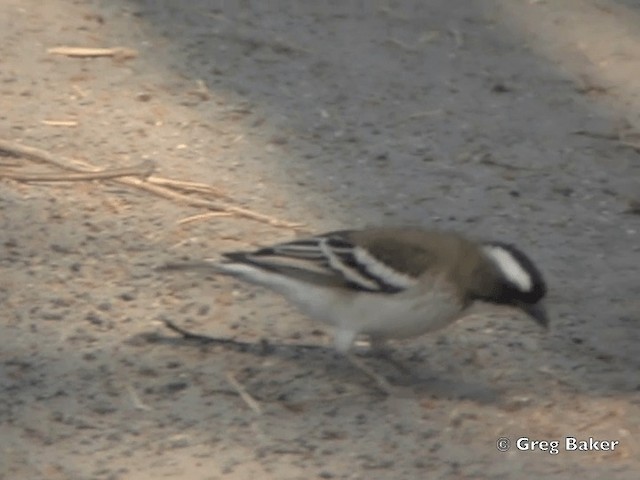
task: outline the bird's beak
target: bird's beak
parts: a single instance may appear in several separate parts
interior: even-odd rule
[[[535,304],[521,304],[517,305],[538,323],[542,328],[548,329],[549,325],[549,320],[545,306],[542,302],[539,302]]]

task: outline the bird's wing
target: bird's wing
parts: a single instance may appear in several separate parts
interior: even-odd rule
[[[341,284],[348,288],[362,291],[386,293],[398,293],[415,285],[419,273],[401,252],[402,242],[390,234],[383,238],[379,234],[375,240],[367,242],[361,231],[347,231],[334,232],[275,245],[250,252],[236,252],[224,254],[227,264],[242,264],[273,273],[312,283],[326,283]],[[385,237],[388,244],[385,246]]]

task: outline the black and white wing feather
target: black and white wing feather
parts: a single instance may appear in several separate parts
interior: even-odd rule
[[[352,237],[353,231],[340,231],[266,247],[253,252],[236,252],[224,254],[226,261],[223,265],[240,264],[312,284],[338,285],[361,291],[392,294],[405,290],[416,284],[417,278],[409,273],[397,269],[390,265],[391,262],[382,260],[364,246],[358,244]]]

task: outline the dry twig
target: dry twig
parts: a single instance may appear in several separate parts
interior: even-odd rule
[[[620,145],[634,150],[640,154],[640,141],[635,141],[630,139],[639,138],[637,133],[614,132],[612,133],[607,133],[584,130],[578,130],[571,133],[576,135],[580,135],[598,139],[609,140],[617,142]]]
[[[151,407],[142,402],[142,401],[135,390],[132,385],[128,384],[127,383],[126,388],[128,393],[135,408],[140,410],[149,411],[153,410]]]
[[[217,197],[228,198],[229,196],[220,189],[203,183],[177,180],[164,178],[163,177],[149,176],[147,181],[156,185],[163,186],[192,193],[195,192],[211,195]]]
[[[180,181],[158,177],[153,177],[143,180],[129,176],[122,176],[122,169],[118,176],[109,180],[145,191],[164,198],[191,206],[224,213],[257,221],[281,228],[300,229],[303,224],[286,221],[225,202],[215,202],[209,199],[178,192],[174,190],[201,195],[205,193],[212,196],[225,196],[220,189],[203,184]],[[92,173],[100,173],[100,168],[84,162],[84,169],[68,159],[56,156],[44,150],[19,144],[6,140],[0,139],[0,151],[15,157],[24,157],[37,162],[52,164],[64,170],[85,174]],[[67,176],[66,181],[71,177]]]
[[[235,341],[230,339],[218,338],[211,336],[201,334],[197,334],[189,331],[180,327],[171,321],[167,319],[162,320],[166,327],[182,336],[186,340],[196,341],[200,343],[218,343],[227,344]]]
[[[182,219],[177,222],[180,225],[204,220],[215,217],[230,216],[233,214],[230,212],[211,212],[207,213],[199,214]]]
[[[390,126],[400,124],[407,122],[413,122],[417,120],[421,120],[425,118],[439,115],[445,112],[439,108],[437,109],[432,109],[414,113],[408,116],[391,123]]]
[[[128,167],[109,169],[94,172],[72,173],[64,173],[60,174],[56,173],[28,173],[0,171],[0,178],[9,178],[13,180],[25,182],[49,182],[72,181],[86,181],[112,179],[120,177],[131,176],[146,178],[151,174],[155,167],[155,163],[149,159],[137,165]]]
[[[248,352],[252,351],[260,355],[263,355],[271,350],[275,346],[263,338],[258,342],[253,342],[238,340],[232,338],[216,337],[204,334],[200,334],[192,332],[177,325],[168,319],[162,319],[162,321],[167,328],[178,334],[185,340],[201,344],[216,344],[233,348],[239,351]],[[293,344],[280,344],[277,346],[293,349],[298,351],[319,350],[326,350],[325,346],[317,344],[302,344],[297,343]],[[176,269],[171,263],[163,267],[158,268],[159,271]],[[176,265],[179,270],[181,265]]]
[[[0,139],[0,151],[15,157],[22,157],[41,163],[49,163],[65,170],[78,171],[83,171],[78,167],[74,166],[68,161],[55,156],[52,154],[44,150],[19,144],[6,140]]]
[[[205,199],[195,197],[173,191],[169,189],[148,183],[134,178],[127,177],[118,179],[119,183],[123,183],[149,192],[161,197],[195,207],[233,214],[237,216],[247,218],[278,227],[297,229],[301,228],[303,224],[284,221],[268,215],[263,214],[241,207],[225,204],[218,203]]]
[[[48,49],[46,53],[78,58],[114,57],[120,59],[128,59],[137,57],[138,53],[136,50],[124,47],[102,48],[78,47],[73,47],[64,46],[60,47],[53,47]]]
[[[42,120],[41,123],[45,125],[52,126],[70,127],[74,127],[78,125],[78,122],[74,120]]]
[[[246,403],[248,407],[252,409],[256,414],[261,415],[262,413],[262,409],[259,403],[251,396],[243,385],[238,382],[231,372],[227,372],[226,378],[229,383],[234,389],[238,394],[242,400]]]
[[[418,47],[410,45],[396,38],[389,37],[386,41],[389,45],[400,48],[400,49],[405,51],[407,52],[414,53],[418,51]]]

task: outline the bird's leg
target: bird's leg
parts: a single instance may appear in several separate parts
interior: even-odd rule
[[[372,336],[369,339],[371,355],[384,360],[390,364],[401,373],[406,375],[410,374],[409,368],[399,361],[393,358],[393,350],[389,347],[384,338]]]
[[[357,335],[356,331],[353,331],[341,328],[337,328],[334,333],[334,344],[335,348],[339,353],[343,354],[347,354],[351,349],[354,341]]]
[[[386,379],[385,379],[368,366],[351,352],[352,345],[358,333],[351,331],[342,329],[338,329],[335,333],[334,342],[337,351],[345,356],[351,364],[375,382],[376,386],[384,393],[388,395],[392,395],[393,388]]]
[[[351,364],[375,382],[376,386],[384,393],[388,395],[392,395],[394,391],[393,387],[384,377],[380,375],[367,365],[360,359],[351,353],[347,353],[346,357]]]

